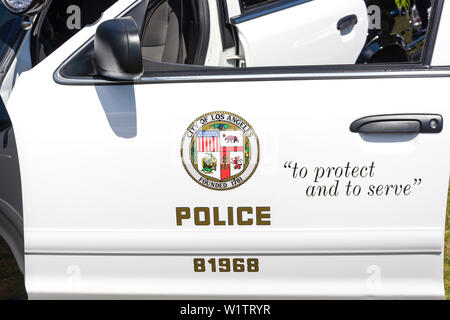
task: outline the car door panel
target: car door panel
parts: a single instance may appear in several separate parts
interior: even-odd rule
[[[265,82],[155,84],[122,87],[123,94],[134,95],[135,112],[131,98],[115,107],[116,117],[129,117],[130,112],[136,114],[136,136],[127,140],[114,132],[102,103],[115,103],[110,100],[102,101],[98,86],[64,86],[41,81],[35,90],[51,87],[58,96],[35,98],[38,110],[17,97],[10,111],[17,120],[15,127],[21,160],[25,218],[26,248],[31,268],[38,265],[32,261],[50,258],[47,254],[110,254],[121,257],[116,260],[128,264],[130,253],[149,258],[153,255],[264,255],[261,264],[268,260],[266,267],[283,269],[283,258],[276,260],[272,256],[302,254],[301,265],[321,254],[330,262],[348,257],[360,266],[362,274],[367,275],[353,254],[372,255],[374,263],[389,253],[395,256],[388,264],[385,272],[399,274],[398,264],[391,262],[405,254],[418,265],[435,262],[434,284],[440,276],[437,263],[442,257],[442,243],[446,194],[449,150],[441,147],[448,144],[449,136],[446,126],[440,134],[365,136],[350,132],[349,127],[354,120],[366,115],[392,113],[421,113],[426,105],[433,105],[432,112],[448,118],[448,109],[441,102],[447,79],[396,79],[336,80],[308,80]],[[260,164],[252,178],[238,189],[222,192],[206,189],[192,181],[182,166],[179,154],[180,141],[189,124],[198,116],[214,110],[226,110],[239,114],[251,123],[261,142]],[[422,181],[409,196],[367,196],[307,197],[304,189],[314,181],[293,179],[291,171],[283,167],[288,160],[308,168],[335,166],[349,162],[359,166],[375,163],[375,175],[370,179],[351,179],[366,188],[371,184],[413,184],[415,178]],[[176,224],[176,207],[217,207],[221,210],[240,207],[270,206],[271,226],[194,226],[190,221],[181,227]],[[389,94],[389,104],[364,100],[364,88],[375,86],[386,92],[391,88],[410,88],[419,84],[426,94],[407,104],[396,94]],[[21,77],[20,85],[35,82],[41,71]],[[238,103],[233,96],[212,104],[221,92],[233,92],[240,97]],[[259,293],[250,277],[244,277],[254,295]],[[419,277],[411,281],[418,291],[424,279]],[[80,98],[57,103],[61,97],[74,95]],[[186,274],[184,290],[193,293]],[[433,295],[439,295],[442,287],[435,285]],[[355,98],[345,99],[350,87]],[[163,264],[171,259],[162,256],[159,261]],[[29,129],[43,122],[47,124],[33,130]],[[327,179],[322,184],[332,185],[334,181]],[[193,266],[183,264],[189,273]],[[117,90],[113,85],[104,90]],[[195,95],[195,100],[185,99]],[[321,94],[326,87],[327,95]]]
[[[185,297],[330,298],[443,298],[443,242],[450,157],[450,133],[445,123],[450,114],[446,101],[447,71],[420,70],[412,71],[326,73],[267,76],[265,81],[246,79],[221,81],[220,74],[212,81],[166,81],[154,78],[149,83],[105,85],[61,85],[54,81],[53,74],[63,61],[92,36],[94,30],[83,30],[29,72],[23,73],[17,82],[7,107],[14,126],[21,169],[25,232],[25,262],[27,291],[30,298],[117,297],[142,298]],[[180,152],[182,140],[194,119],[215,111],[232,112],[249,122],[259,139],[259,163],[253,175],[239,187],[226,191],[210,190],[193,181],[184,168]],[[352,122],[366,115],[430,113],[442,115],[444,122],[443,132],[433,134],[360,134],[349,131]],[[259,207],[270,208],[270,225],[195,225],[190,218],[177,225],[176,208],[217,208],[220,220],[229,220],[228,208]],[[259,259],[259,272],[195,272],[193,262],[197,258],[226,258]],[[315,170],[347,166],[372,168],[372,175],[347,178],[315,177]],[[337,181],[339,194],[307,196],[308,186],[325,186],[328,193]],[[409,194],[385,194],[385,185],[411,185]],[[359,195],[345,194],[348,181],[362,187]],[[294,177],[294,164],[309,171],[304,178]],[[369,194],[371,185],[382,186],[379,196]],[[407,99],[400,93],[413,90],[415,99]],[[382,97],[371,94],[371,87],[383,93]]]
[[[131,299],[222,299],[291,299],[295,298],[320,299],[372,299],[376,298],[395,299],[441,299],[444,295],[442,283],[442,256],[430,254],[392,255],[387,254],[373,255],[251,255],[250,257],[259,259],[261,270],[257,273],[193,273],[192,268],[192,259],[200,255],[129,255],[125,258],[121,255],[28,255],[26,262],[28,267],[27,276],[27,291],[31,299],[75,299],[79,298],[98,299],[124,298]],[[230,256],[207,255],[211,257],[221,258]]]

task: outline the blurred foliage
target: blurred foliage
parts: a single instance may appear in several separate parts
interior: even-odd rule
[[[395,2],[398,8],[401,9],[409,10],[411,6],[411,0],[395,0]]]

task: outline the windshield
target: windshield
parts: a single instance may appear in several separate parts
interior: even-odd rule
[[[21,18],[11,13],[0,3],[0,72],[3,71],[3,65],[7,54],[14,45],[20,33],[20,26]]]

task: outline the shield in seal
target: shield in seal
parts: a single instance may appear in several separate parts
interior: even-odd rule
[[[189,125],[182,139],[181,154],[182,160],[184,167],[191,178],[204,187],[214,190],[229,190],[240,186],[250,179],[257,167],[259,162],[259,140],[253,128],[248,122],[238,115],[228,112],[217,111],[205,114],[199,117]]]

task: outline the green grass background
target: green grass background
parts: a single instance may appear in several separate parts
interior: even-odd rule
[[[446,218],[446,223],[445,242],[444,275],[444,279],[446,294],[446,299],[450,301],[450,186],[449,186],[447,203]]]

